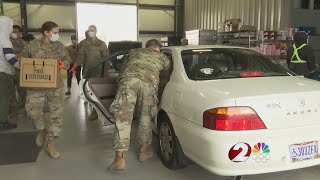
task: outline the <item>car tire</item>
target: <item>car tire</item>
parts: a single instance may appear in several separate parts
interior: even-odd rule
[[[169,117],[167,115],[163,115],[158,123],[158,140],[159,152],[159,156],[164,166],[168,168],[168,169],[175,170],[182,169],[186,167],[188,163],[178,139],[174,131],[174,129],[171,122],[170,121]]]

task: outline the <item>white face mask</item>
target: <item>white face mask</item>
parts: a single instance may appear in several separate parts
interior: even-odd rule
[[[10,35],[12,39],[17,39],[18,37],[19,36],[15,33],[11,33],[11,35]]]
[[[91,31],[89,32],[88,33],[89,37],[94,38],[96,35],[96,33]]]
[[[53,34],[50,39],[51,42],[57,42],[59,39],[59,34]]]

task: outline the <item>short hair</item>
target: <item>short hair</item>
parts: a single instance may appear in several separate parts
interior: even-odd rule
[[[303,44],[307,43],[308,38],[308,34],[305,32],[296,32],[294,36],[294,42],[297,44]]]
[[[159,41],[155,39],[150,39],[152,40],[147,41],[146,46],[146,48],[160,48],[161,46],[160,42]]]
[[[184,38],[181,40],[181,45],[188,45],[188,39]]]
[[[41,31],[41,32],[43,35],[45,31],[50,31],[54,28],[58,27],[58,25],[54,22],[50,21],[45,22],[42,26]]]
[[[13,29],[18,29],[21,33],[22,29],[19,25],[18,25],[13,25]]]
[[[71,38],[71,40],[78,40],[77,36],[76,35],[72,35]]]
[[[95,25],[91,25],[87,28],[94,28],[97,32],[97,27]]]

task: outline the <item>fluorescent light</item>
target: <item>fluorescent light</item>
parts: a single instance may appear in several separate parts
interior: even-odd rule
[[[212,50],[210,49],[199,49],[195,50],[191,50],[194,52],[212,52]]]

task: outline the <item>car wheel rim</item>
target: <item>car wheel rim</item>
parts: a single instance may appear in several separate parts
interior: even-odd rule
[[[161,125],[159,134],[160,140],[160,144],[161,152],[165,160],[168,161],[170,160],[173,154],[173,139],[171,130],[169,126],[166,122],[165,122]]]

